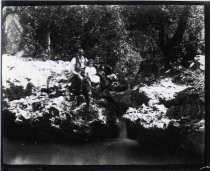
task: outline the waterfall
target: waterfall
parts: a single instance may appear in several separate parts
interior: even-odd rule
[[[127,137],[127,132],[126,125],[123,119],[121,118],[117,118],[116,120],[119,131],[118,138],[122,139],[126,139]]]

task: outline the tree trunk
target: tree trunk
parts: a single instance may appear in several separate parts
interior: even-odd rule
[[[172,38],[169,39],[165,32],[164,27],[164,26],[161,27],[159,31],[159,43],[161,50],[163,54],[165,66],[164,68],[166,69],[170,68],[170,64],[175,61],[176,61],[178,56],[177,55],[175,51],[175,48],[182,42],[184,33],[185,33],[186,28],[189,14],[190,10],[190,6],[185,6],[182,11],[180,15],[178,25],[176,30]]]
[[[48,34],[48,54],[50,60],[51,58],[51,42],[50,31]]]

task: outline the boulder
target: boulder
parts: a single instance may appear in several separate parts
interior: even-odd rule
[[[131,89],[129,90],[128,90],[124,92],[110,92],[110,96],[114,103],[120,104],[128,108],[129,107],[138,107],[142,105],[143,104],[147,104],[149,102],[149,98],[145,93],[145,92],[137,90],[133,90]]]
[[[77,141],[85,141],[99,138],[108,137],[108,135],[112,136],[112,132],[113,126],[108,118],[110,114],[109,110],[99,103],[93,98],[88,108],[87,106],[85,98],[82,94],[78,95],[74,94],[71,90],[72,83],[70,79],[71,77],[71,73],[67,72],[68,65],[63,62],[45,61],[45,62],[36,60],[30,61],[23,58],[19,58],[15,56],[3,56],[3,63],[3,109],[4,117],[6,124],[7,136],[13,137],[14,132],[21,137],[24,133],[26,138],[29,136],[38,140],[45,140],[49,141],[66,140],[70,142]],[[49,82],[49,86],[47,89],[47,82],[49,75],[51,76]],[[22,72],[21,68],[26,68],[25,72]]]
[[[188,150],[192,152],[196,152],[203,155],[204,149],[204,122],[203,120],[204,116],[202,112],[204,108],[203,104],[194,103],[199,97],[189,91],[190,88],[185,85],[179,85],[175,84],[169,79],[162,79],[159,83],[155,83],[150,86],[146,85],[137,89],[140,93],[140,94],[144,93],[148,99],[149,99],[147,103],[144,103],[137,107],[129,107],[123,116],[126,123],[129,138],[136,139],[142,147],[144,147],[149,150],[154,149],[156,150],[161,149],[162,151],[171,149],[178,150]],[[201,113],[199,114],[198,108]]]

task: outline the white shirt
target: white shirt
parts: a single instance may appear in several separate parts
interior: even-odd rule
[[[93,67],[87,66],[85,69],[85,75],[90,76],[92,76],[96,74],[97,72],[95,67]]]
[[[86,75],[90,78],[91,82],[98,83],[100,82],[100,77],[96,75],[97,72],[95,67],[93,67],[87,66],[85,69],[85,75]]]

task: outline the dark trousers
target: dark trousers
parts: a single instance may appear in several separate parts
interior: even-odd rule
[[[87,105],[89,105],[91,96],[92,95],[91,86],[90,80],[88,78],[82,77],[85,79],[81,79],[78,75],[74,75],[72,79],[72,89],[74,93],[74,94],[78,96],[82,94],[82,96],[83,94],[87,103]]]

